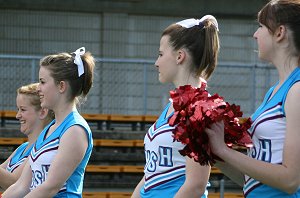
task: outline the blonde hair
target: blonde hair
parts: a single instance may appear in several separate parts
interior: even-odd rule
[[[33,106],[36,111],[38,111],[42,109],[40,99],[38,93],[38,87],[39,83],[31,83],[33,84],[24,85],[17,89],[17,93],[18,95],[20,94],[28,96],[30,104]],[[54,119],[54,113],[52,110],[48,110],[48,113],[45,119],[44,118],[45,122],[44,124],[45,126],[48,124]]]

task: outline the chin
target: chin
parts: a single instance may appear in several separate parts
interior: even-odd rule
[[[262,62],[269,63],[270,61],[264,57],[263,56],[259,56],[259,58]]]
[[[265,62],[269,62],[269,61],[266,55],[262,53],[259,52],[258,54],[258,58],[262,61]]]
[[[159,82],[163,84],[167,83],[167,81],[165,79],[161,78],[159,78]]]
[[[43,103],[41,103],[41,107],[44,108],[45,108],[49,109],[47,104]]]
[[[20,130],[22,134],[27,135],[27,134],[26,130]]]

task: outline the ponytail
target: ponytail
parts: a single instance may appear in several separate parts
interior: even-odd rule
[[[218,24],[216,19],[211,15],[207,15],[199,19],[187,19],[171,25],[163,31],[162,36],[169,36],[169,41],[171,46],[176,50],[183,48],[187,49],[191,57],[192,61],[192,66],[191,70],[199,77],[204,77],[202,78],[208,79],[216,68],[219,49]]]
[[[197,75],[201,76],[206,79],[210,77],[217,65],[217,61],[220,45],[219,47],[219,42],[218,31],[211,21],[207,20],[203,22],[204,26],[205,35],[204,42],[204,47],[201,62],[197,71]]]
[[[70,92],[69,97],[68,95],[69,100],[73,100],[77,97],[80,97],[84,99],[87,95],[89,91],[92,86],[93,80],[93,72],[95,65],[95,61],[93,57],[90,52],[85,52],[78,56],[74,53],[60,53],[52,55],[49,55],[41,59],[40,64],[41,67],[46,67],[50,72],[50,74],[53,78],[55,82],[66,81],[70,84]],[[77,62],[79,58],[79,63]]]

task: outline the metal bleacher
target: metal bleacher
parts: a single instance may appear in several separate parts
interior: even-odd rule
[[[148,124],[156,120],[156,116],[140,116],[114,115],[102,115],[82,114],[89,123],[97,123],[92,127],[94,142],[94,146],[91,158],[87,167],[85,176],[83,197],[90,198],[126,198],[130,197],[133,190],[143,176],[144,161],[143,138]],[[15,116],[16,112],[10,111],[5,112],[1,111],[0,143],[1,161],[4,161],[16,147],[26,141],[26,138],[20,135],[18,131],[18,124],[9,122],[15,121]],[[213,167],[211,171],[209,194],[210,198],[224,197],[233,198],[243,197],[240,187],[235,184],[223,175],[221,171]]]

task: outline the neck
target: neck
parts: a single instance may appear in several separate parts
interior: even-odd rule
[[[62,106],[58,107],[55,109],[53,109],[53,110],[55,114],[55,121],[56,119],[55,125],[58,125],[63,122],[63,121],[72,111],[76,110],[76,106],[75,103],[70,103],[66,104]]]
[[[28,139],[29,145],[33,144],[35,142],[42,131],[44,129],[43,122],[41,122],[39,126],[38,126],[28,135]]]
[[[279,78],[279,82],[282,83],[283,83],[294,70],[296,68],[299,66],[299,57],[293,56],[294,57],[288,56],[284,57],[280,57],[276,59],[277,60],[273,62],[273,64],[276,68],[278,72]]]
[[[175,86],[176,87],[178,88],[179,86],[190,85],[194,87],[198,87],[200,86],[200,82],[201,82],[199,77],[197,77],[191,73],[189,72],[184,72],[180,74],[179,74],[177,78],[177,79],[174,80],[173,83]]]

